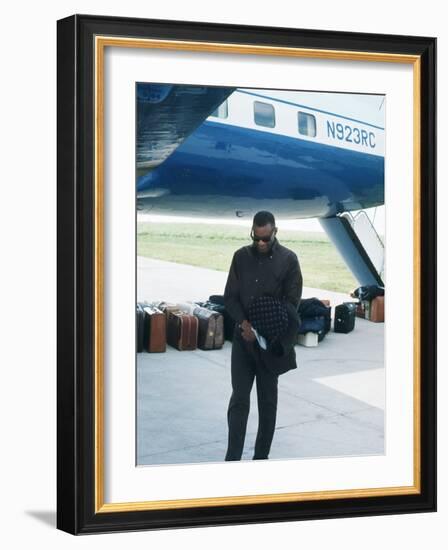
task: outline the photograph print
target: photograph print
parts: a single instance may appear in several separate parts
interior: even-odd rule
[[[140,82],[136,84],[136,400],[136,466],[214,463],[234,461],[336,458],[381,455],[385,454],[385,367],[384,358],[385,230],[384,181],[386,96],[328,91],[257,89]]]

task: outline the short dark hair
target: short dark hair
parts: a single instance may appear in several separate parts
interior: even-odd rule
[[[274,228],[275,226],[275,220],[274,216],[271,212],[267,211],[260,211],[255,214],[255,215],[253,219],[253,226],[260,227],[262,227],[268,224],[271,224]]]

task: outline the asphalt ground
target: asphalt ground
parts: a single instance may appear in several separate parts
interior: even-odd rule
[[[384,325],[357,318],[354,330],[348,334],[334,333],[333,329],[317,347],[296,346],[298,368],[279,377],[279,397],[276,429],[269,459],[307,458],[379,455],[384,453],[384,406],[385,402]],[[231,342],[226,342],[221,350],[178,351],[168,345],[165,353],[137,353],[137,465],[145,465],[214,462],[223,462],[227,441],[227,407],[231,392],[230,373]],[[137,300],[178,302],[205,300],[212,294],[223,294],[227,273],[140,257],[137,262]],[[254,384],[243,461],[252,459],[258,420],[257,415],[256,389]],[[303,298],[315,296],[321,299],[330,299],[332,308],[343,301],[353,301],[348,295],[304,287]]]

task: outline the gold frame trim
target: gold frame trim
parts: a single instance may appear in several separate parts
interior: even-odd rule
[[[421,151],[421,58],[416,55],[408,55],[283,47],[258,46],[247,44],[233,44],[187,41],[125,38],[106,36],[96,36],[94,45],[95,63],[95,276],[95,344],[94,348],[95,388],[95,469],[95,492],[94,503],[95,513],[103,513],[187,508],[215,506],[307,501],[420,494],[421,490],[421,426],[420,422],[421,402],[421,380],[420,301],[420,285],[421,251],[420,247]],[[106,47],[143,48],[220,53],[229,53],[375,62],[405,63],[413,65],[413,111],[414,115],[413,164],[414,231],[413,238],[414,264],[413,268],[414,282],[413,292],[414,332],[414,481],[412,486],[272,494],[120,503],[104,503],[104,325],[103,321],[104,301],[104,97],[104,51]]]

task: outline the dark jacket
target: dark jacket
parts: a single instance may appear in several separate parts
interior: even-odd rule
[[[297,310],[300,302],[302,291],[302,277],[298,259],[295,253],[282,245],[275,239],[269,254],[260,254],[253,245],[243,247],[236,251],[233,257],[224,293],[224,300],[226,309],[238,325],[244,320],[249,320],[247,314],[248,306],[252,299],[262,296],[269,296],[285,300],[287,306],[289,321],[288,330],[280,340],[280,348],[263,350],[259,350],[261,359],[269,369],[277,374],[281,374],[296,367],[296,359],[294,346],[296,342],[299,321]],[[237,326],[234,336],[241,338],[240,331]]]

